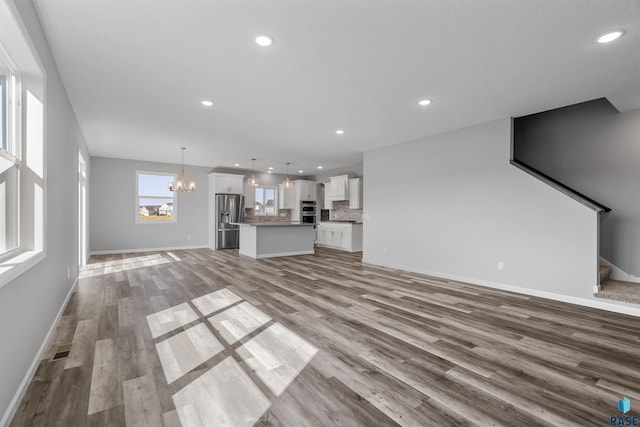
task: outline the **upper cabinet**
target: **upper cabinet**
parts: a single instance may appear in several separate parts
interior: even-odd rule
[[[210,186],[215,194],[227,193],[228,194],[243,194],[243,187],[244,175],[240,175],[220,173],[209,174]]]
[[[363,209],[363,203],[362,178],[353,178],[349,180],[349,198],[348,196],[349,204],[349,209]]]
[[[324,190],[324,205],[323,209],[332,209],[333,207],[333,201],[329,199],[329,186],[332,184],[329,182],[323,184]]]
[[[294,207],[295,187],[285,188],[284,184],[279,184],[278,189],[279,193],[278,196],[278,209],[293,209]]]
[[[325,184],[325,201],[331,202],[336,201],[341,201],[348,200],[349,183],[349,179],[348,175],[340,175],[342,176],[330,177],[330,182],[327,184]]]
[[[324,183],[324,209],[333,209],[333,202],[349,201],[349,209],[363,209],[363,203],[362,178],[351,178],[347,175],[340,175],[342,176],[330,177],[330,182]]]
[[[297,180],[294,182],[295,196],[295,200],[299,202],[302,201],[317,201],[317,184],[315,181]]]

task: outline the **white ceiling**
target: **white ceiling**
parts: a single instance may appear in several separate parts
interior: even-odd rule
[[[185,163],[210,167],[250,166],[250,158],[257,158],[256,169],[283,171],[285,161],[292,161],[291,170],[315,173],[319,164],[330,170],[360,163],[363,151],[500,118],[528,114],[609,95],[640,92],[640,0],[427,0],[423,1],[313,0],[206,1],[202,0],[34,0],[91,155],[177,163],[180,158],[179,146],[186,146]],[[608,46],[593,43],[597,35],[622,28],[627,34]],[[262,32],[276,39],[270,48],[257,47],[252,38]],[[425,97],[434,100],[426,109],[416,104]],[[216,105],[205,109],[199,101],[210,98]],[[346,129],[343,136],[334,134],[337,128]]]

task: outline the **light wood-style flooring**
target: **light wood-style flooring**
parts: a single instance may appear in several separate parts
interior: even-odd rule
[[[76,288],[30,386],[12,422],[11,426],[189,426],[250,425],[271,426],[498,425],[513,426],[556,425],[609,425],[609,417],[618,416],[617,403],[624,395],[632,401],[629,416],[637,416],[640,405],[640,319],[623,315],[411,273],[362,264],[361,255],[318,248],[315,255],[257,260],[239,256],[236,250],[217,251],[195,250],[93,257]]]

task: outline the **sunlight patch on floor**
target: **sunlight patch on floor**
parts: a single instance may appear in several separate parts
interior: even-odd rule
[[[172,383],[197,366],[224,350],[224,348],[220,343],[204,324],[201,323],[157,344],[156,348],[168,383]]]
[[[275,323],[239,348],[237,352],[242,358],[256,373],[265,384],[276,396],[280,396],[316,354],[318,350],[312,345],[287,328],[279,323]]]
[[[271,404],[269,400],[261,391],[233,358],[230,356],[172,396],[181,424],[186,427],[199,426],[205,427],[216,426],[252,426],[264,414]]]
[[[82,267],[78,278],[92,277],[112,273],[159,265],[171,262],[171,261],[160,254],[153,254],[144,256],[121,259],[89,264]]]
[[[203,315],[206,316],[229,306],[237,302],[242,301],[242,298],[225,288],[208,294],[192,300],[192,302]]]
[[[156,348],[168,384],[172,383],[197,367],[222,354],[224,359],[172,395],[180,423],[184,426],[251,426],[272,406],[269,397],[265,396],[251,376],[257,377],[276,397],[281,395],[317,354],[318,349],[296,334],[226,288],[191,300],[198,313],[186,302],[147,316],[147,322],[153,337],[158,338],[200,318],[200,323],[157,343]],[[234,361],[234,356],[243,359],[247,366]],[[234,349],[237,341],[246,340],[241,346]],[[247,367],[254,373],[250,376]]]
[[[232,344],[253,332],[271,320],[271,318],[267,315],[247,302],[243,302],[240,304],[232,307],[210,318],[209,321],[224,338],[228,344]]]
[[[147,321],[153,338],[156,338],[179,327],[183,326],[198,319],[198,315],[194,311],[186,302],[178,305],[147,316]]]

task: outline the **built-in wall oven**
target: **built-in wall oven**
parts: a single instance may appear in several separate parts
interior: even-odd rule
[[[300,216],[300,222],[310,224],[316,224],[316,201],[301,201]]]

